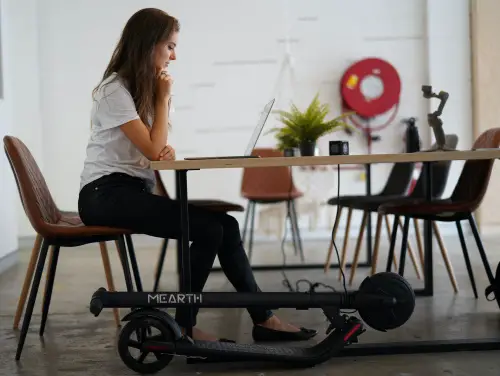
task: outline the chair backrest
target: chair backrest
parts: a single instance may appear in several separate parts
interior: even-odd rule
[[[444,193],[447,184],[452,161],[442,161],[430,164],[431,168],[432,190],[431,194],[432,198],[440,198]],[[410,197],[416,197],[420,198],[425,197],[426,192],[425,169],[428,165],[424,164],[422,171],[416,183],[413,191],[411,192]],[[458,142],[458,136],[455,134],[447,134],[445,137],[445,145],[449,148],[456,149]],[[431,146],[435,147],[435,144]]]
[[[486,192],[489,182],[494,162],[494,159],[486,160],[469,160],[465,162],[460,176],[451,197],[452,201],[457,202],[466,202],[470,204],[470,210],[474,211],[478,208],[482,201]],[[476,140],[473,145],[472,149],[498,148],[500,145],[500,128],[492,128],[483,132]]]
[[[396,163],[392,169],[385,186],[380,194],[383,195],[399,195],[406,194],[410,185],[415,167],[415,163]],[[433,180],[433,187],[437,187],[440,189],[435,189],[436,197],[441,195],[445,188],[450,165],[446,171],[446,167],[443,171],[436,171],[436,175],[441,174],[436,180]],[[458,143],[458,136],[454,134],[449,134],[445,136],[446,138],[446,145],[451,148],[456,148]],[[419,180],[412,191],[412,195],[420,197],[419,195],[423,194],[424,190],[423,182]],[[444,177],[443,185],[442,186],[437,182],[440,182],[442,177]]]
[[[55,203],[44,178],[37,164],[30,151],[24,143],[16,137],[10,136],[3,137],[4,145],[4,149],[13,172],[24,210],[31,224],[37,233],[44,235],[47,224],[56,224],[62,216]]]
[[[273,194],[281,194],[296,190],[293,180],[291,170],[289,167],[283,166],[278,167],[267,167],[245,168],[244,167],[241,188],[241,192],[242,196],[246,197],[250,196],[255,197],[263,196],[264,197],[268,197]],[[274,157],[282,157],[283,153],[278,150],[270,148],[257,148],[252,151],[252,155],[258,155],[263,158]]]
[[[395,163],[392,168],[386,183],[383,189],[379,194],[382,195],[393,196],[406,194],[410,185],[415,167],[415,163],[411,162],[412,163]]]

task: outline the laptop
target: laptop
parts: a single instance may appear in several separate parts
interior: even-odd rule
[[[183,158],[186,160],[195,160],[218,159],[227,159],[250,158],[259,158],[259,156],[252,156],[251,154],[258,140],[273,106],[276,98],[274,98],[268,102],[264,108],[258,121],[257,125],[254,130],[247,147],[244,155],[232,156],[206,157],[195,157]]]

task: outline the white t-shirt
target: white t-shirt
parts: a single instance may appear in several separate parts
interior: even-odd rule
[[[154,172],[150,167],[150,162],[126,136],[120,126],[139,117],[132,97],[125,84],[116,74],[112,75],[102,83],[95,94],[91,114],[92,127],[86,151],[86,156],[80,182],[80,189],[89,183],[101,177],[115,172],[123,173],[146,180],[148,188],[152,190],[155,184]]]

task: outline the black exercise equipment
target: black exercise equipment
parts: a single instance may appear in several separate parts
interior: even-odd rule
[[[124,363],[131,369],[140,373],[154,373],[166,367],[175,355],[191,358],[203,358],[208,361],[261,361],[280,362],[297,367],[308,367],[324,362],[337,354],[347,345],[357,342],[358,336],[365,331],[362,321],[355,317],[342,313],[340,309],[355,309],[366,324],[376,330],[385,331],[397,328],[406,323],[413,313],[415,305],[415,296],[412,288],[404,278],[392,272],[384,272],[365,278],[358,291],[346,293],[324,292],[292,293],[273,292],[265,293],[241,293],[225,292],[203,293],[159,292],[109,292],[102,287],[93,294],[90,304],[90,311],[97,317],[104,308],[132,308],[133,310],[122,319],[128,322],[121,331],[118,342],[118,352]],[[198,307],[243,308],[255,306],[265,306],[272,309],[283,308],[295,308],[300,310],[314,308],[321,308],[329,322],[326,339],[309,348],[221,342],[195,341],[183,334],[174,319],[166,312],[157,308],[178,307],[183,305],[198,306]],[[140,349],[141,355],[137,359],[132,356],[130,348]],[[143,363],[149,354],[153,355],[152,363]],[[138,336],[136,340],[129,338],[134,334]],[[160,334],[152,335],[154,328]]]
[[[432,128],[433,132],[436,142],[436,146],[428,151],[454,151],[455,149],[451,148],[446,145],[445,134],[443,127],[443,122],[440,117],[444,109],[446,103],[449,97],[448,93],[444,91],[441,91],[437,94],[432,91],[432,86],[428,85],[423,85],[422,87],[423,97],[427,99],[436,98],[440,100],[437,110],[427,115],[428,124]]]

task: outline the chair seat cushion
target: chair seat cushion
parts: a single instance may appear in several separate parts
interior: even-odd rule
[[[375,211],[381,203],[388,202],[386,201],[400,198],[403,196],[397,195],[396,196],[380,195],[378,194],[369,196],[365,195],[348,195],[330,198],[327,202],[330,205],[339,205],[343,207],[348,207],[350,208],[364,210],[365,206],[368,211],[370,207],[375,207]]]
[[[409,199],[390,202],[379,206],[378,212],[382,214],[388,214],[408,216],[425,219],[432,219],[444,221],[453,220],[467,216],[470,212],[470,203],[465,201],[461,202],[453,201],[451,199],[435,200],[430,202],[423,199],[407,198]]]
[[[373,196],[368,199],[364,200],[360,200],[354,201],[349,204],[349,208],[357,210],[362,210],[372,212],[376,212],[380,205],[391,202],[396,201],[405,200],[408,198],[400,195],[396,195],[394,196]]]
[[[352,202],[358,200],[362,200],[369,196],[363,195],[347,195],[343,196],[333,197],[327,200],[327,204],[330,205],[336,206],[337,205],[343,206],[347,206]]]
[[[54,224],[45,223],[46,237],[55,238],[75,238],[82,239],[88,237],[90,243],[90,238],[97,237],[111,237],[126,234],[131,234],[129,230],[102,226],[86,226],[82,221],[78,213],[76,212],[62,211],[61,216],[58,222]]]

